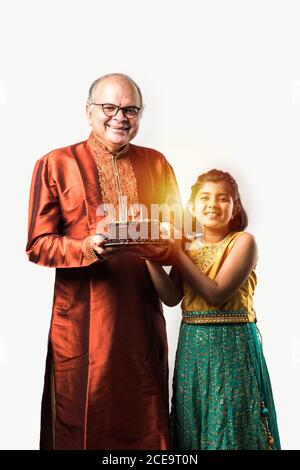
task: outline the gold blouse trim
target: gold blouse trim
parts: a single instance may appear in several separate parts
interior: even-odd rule
[[[229,233],[224,239],[219,242],[213,244],[203,245],[201,249],[197,248],[186,251],[186,253],[201,271],[205,273],[217,257],[219,253],[220,253],[230,237],[232,237],[233,233]]]
[[[186,323],[194,324],[225,323],[249,323],[248,313],[246,309],[241,309],[239,310],[229,310],[227,311],[215,310],[199,312],[182,311],[182,321]]]

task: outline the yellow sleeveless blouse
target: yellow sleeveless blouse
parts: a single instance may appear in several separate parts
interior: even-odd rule
[[[205,323],[241,323],[256,322],[256,315],[253,306],[253,296],[256,284],[256,275],[254,269],[238,291],[227,301],[223,305],[216,307],[208,304],[200,295],[195,293],[185,280],[183,284],[184,297],[181,306],[182,307],[183,321],[187,323],[194,323],[198,324]],[[223,263],[235,242],[245,232],[232,232],[218,243],[207,244],[199,249],[196,241],[192,242],[190,249],[185,252],[197,267],[211,279],[215,279]]]

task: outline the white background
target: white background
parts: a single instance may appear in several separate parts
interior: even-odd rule
[[[38,449],[40,409],[47,339],[52,303],[54,271],[28,263],[24,252],[26,241],[28,194],[33,165],[37,159],[52,149],[84,140],[89,132],[84,111],[88,88],[95,78],[109,72],[123,72],[133,77],[143,90],[146,106],[139,134],[134,143],[156,148],[165,154],[175,169],[184,203],[198,174],[214,167],[230,171],[236,177],[250,221],[249,228],[256,236],[260,251],[255,304],[272,382],[283,449],[299,449],[300,343],[299,296],[299,194],[300,54],[299,1],[250,1],[150,0],[78,1],[0,0],[0,41],[1,223],[1,293],[0,358],[1,389],[0,414],[0,448],[5,449]],[[172,377],[180,314],[178,307],[166,310],[170,351],[170,372]]]

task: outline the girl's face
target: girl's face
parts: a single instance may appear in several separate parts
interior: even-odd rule
[[[196,196],[194,203],[194,215],[201,223],[205,227],[213,229],[221,229],[228,228],[229,221],[232,218],[234,206],[233,198],[229,192],[226,184],[221,182],[206,182],[201,188]]]

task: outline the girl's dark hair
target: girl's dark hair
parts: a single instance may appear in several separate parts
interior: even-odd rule
[[[229,192],[232,198],[234,203],[233,216],[229,223],[229,228],[230,232],[235,231],[243,231],[247,227],[248,223],[248,218],[245,210],[243,207],[237,184],[234,178],[227,172],[221,170],[213,169],[209,171],[200,175],[197,180],[195,184],[191,188],[191,194],[188,202],[194,205],[195,198],[202,186],[207,182],[213,182],[217,183],[221,182],[226,184]]]

